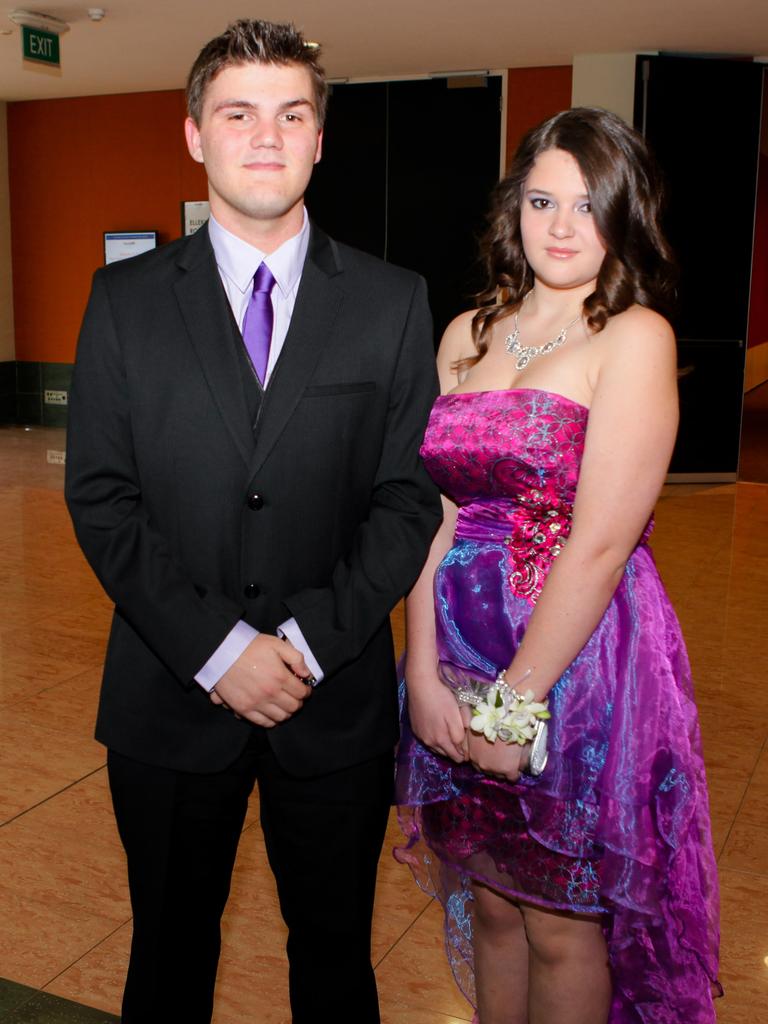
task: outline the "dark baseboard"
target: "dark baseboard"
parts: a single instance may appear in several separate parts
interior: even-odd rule
[[[0,424],[37,425],[56,427],[66,426],[68,401],[73,365],[68,363],[52,363],[18,360],[0,362]]]
[[[27,986],[0,978],[0,1024],[119,1024],[119,1017]]]

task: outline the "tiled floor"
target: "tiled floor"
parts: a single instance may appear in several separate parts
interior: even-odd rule
[[[130,941],[130,917],[123,858],[109,807],[102,750],[90,737],[110,609],[75,546],[62,498],[63,467],[56,462],[65,443],[62,430],[0,428],[0,927],[0,1002],[0,1024],[102,1024],[117,1012]],[[718,1004],[719,1024],[768,1024],[768,499],[767,485],[740,484],[708,488],[669,487],[659,503],[654,550],[689,640],[701,711],[723,898],[723,980],[728,996]],[[438,909],[414,887],[406,870],[392,861],[393,823],[379,878],[374,944],[384,1024],[458,1024],[471,1016],[468,1006],[454,988],[444,961]],[[287,1020],[283,931],[254,808],[246,824],[224,927],[224,944],[215,1024],[284,1024]],[[402,643],[401,616],[395,615],[396,630]]]

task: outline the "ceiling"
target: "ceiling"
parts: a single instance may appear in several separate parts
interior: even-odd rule
[[[262,0],[259,6],[222,0],[103,0],[107,14],[100,23],[89,20],[86,7],[58,1],[21,3],[0,8],[0,36],[0,101],[182,88],[188,68],[202,45],[236,18],[246,15],[275,20],[292,20],[311,39],[323,42],[325,66],[330,78],[386,78],[440,71],[569,64],[575,54],[647,51],[756,55],[768,55],[768,1],[758,0],[560,0],[514,3],[509,0],[334,0]],[[16,8],[41,12],[66,20],[72,28],[61,39],[61,71],[22,62],[20,31],[6,16]]]

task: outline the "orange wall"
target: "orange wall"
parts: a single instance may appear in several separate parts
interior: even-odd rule
[[[554,114],[571,106],[572,76],[572,66],[556,66],[552,67],[517,68],[508,70],[507,122],[507,166],[510,165],[517,147],[528,130]]]
[[[8,103],[8,138],[16,358],[24,361],[73,362],[78,332],[94,269],[103,264],[103,231],[109,230],[156,229],[161,243],[180,236],[180,201],[207,198],[205,173],[187,154],[183,136],[184,100],[182,91],[161,92]]]

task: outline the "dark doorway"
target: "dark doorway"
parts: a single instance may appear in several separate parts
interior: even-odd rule
[[[465,80],[460,77],[395,82],[334,85],[329,108],[323,156],[307,193],[307,207],[318,224],[334,237],[422,274],[427,279],[437,338],[455,315],[472,305],[472,296],[483,284],[477,265],[477,237],[483,226],[489,194],[499,175],[501,134],[501,75]]]
[[[684,475],[734,479],[738,468],[745,353],[748,319],[763,67],[748,61],[670,56],[638,57],[635,93],[635,125],[644,133],[663,170],[668,186],[668,209],[665,227],[681,267],[678,311],[674,324],[679,341],[681,368],[681,427],[670,471]]]

